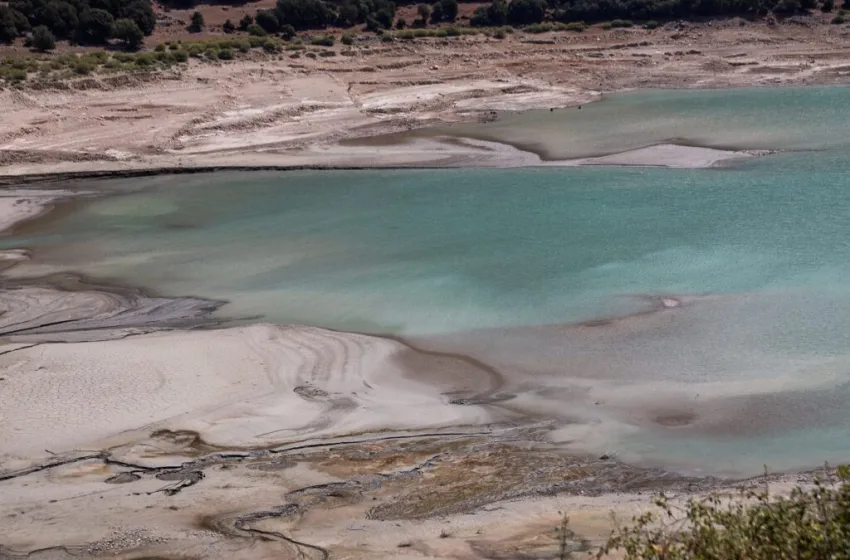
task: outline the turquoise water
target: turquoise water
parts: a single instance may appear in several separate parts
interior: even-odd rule
[[[722,168],[695,170],[640,168],[559,168],[257,173],[222,173],[99,183],[106,189],[127,191],[86,204],[32,234],[4,239],[4,246],[30,246],[41,264],[152,289],[166,295],[193,295],[229,301],[219,312],[222,317],[301,323],[346,330],[402,334],[443,349],[470,353],[495,365],[515,382],[517,408],[530,407],[584,427],[579,434],[567,430],[556,439],[573,448],[614,453],[638,463],[731,474],[759,472],[764,462],[779,470],[850,459],[850,421],[843,409],[850,396],[850,152],[845,141],[850,115],[845,109],[848,89],[830,89],[746,92],[742,121],[756,138],[762,117],[764,135],[810,151],[778,154]],[[615,112],[634,99],[625,127],[644,112],[659,120],[652,136],[663,139],[673,119],[656,118],[668,107],[679,108],[693,92],[670,94],[662,107],[657,93],[616,97]],[[678,309],[603,328],[541,328],[652,310],[648,296],[684,296],[688,302]],[[720,123],[726,121],[741,92],[707,92]],[[681,413],[694,416],[684,424],[663,419]],[[729,137],[727,145],[743,146],[741,137]],[[743,147],[778,147],[768,142]]]
[[[703,90],[681,91],[651,90],[604,95],[602,102],[553,111],[544,110],[502,115],[495,122],[449,126],[412,133],[427,136],[438,134],[465,136],[511,144],[553,160],[605,155],[663,143],[730,149],[820,150],[848,145],[846,106],[850,91],[843,87],[819,87],[815,88],[745,88],[730,90]]]

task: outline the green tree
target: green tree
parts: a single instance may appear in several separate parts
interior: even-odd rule
[[[450,21],[455,21],[458,15],[458,4],[457,0],[441,0],[440,2],[442,7],[443,19]]]
[[[337,15],[331,6],[320,0],[278,0],[276,6],[276,13],[278,20],[281,24],[288,24],[297,29],[322,28],[332,23],[337,19]]]
[[[430,17],[431,13],[431,7],[427,4],[419,4],[417,7],[417,13],[419,17],[418,22],[423,25],[427,23]]]
[[[256,24],[263,28],[267,33],[275,33],[279,30],[280,26],[279,20],[273,11],[269,10],[262,10],[257,12],[255,18]]]
[[[254,19],[251,15],[247,14],[241,18],[239,24],[239,30],[246,31],[250,25],[254,23]]]
[[[50,30],[45,26],[38,26],[33,30],[32,37],[32,44],[35,49],[41,52],[46,52],[55,48],[55,38]]]
[[[85,44],[102,44],[106,43],[112,34],[115,21],[112,15],[105,10],[99,9],[91,9],[83,12],[80,17],[76,32],[76,38],[78,42]]]
[[[142,31],[145,36],[151,35],[156,25],[156,16],[153,10],[150,0],[131,0],[125,4],[118,3],[122,6],[113,14],[116,19],[132,19]]]
[[[200,12],[196,11],[191,15],[190,23],[188,27],[188,31],[192,33],[198,33],[202,31],[205,25],[204,17]]]
[[[7,43],[11,43],[19,34],[13,13],[13,10],[4,5],[0,5],[0,42]]]
[[[821,6],[821,10],[824,12],[829,12],[833,11],[835,7],[835,3],[834,0],[824,0]]]
[[[508,23],[515,25],[522,25],[538,23],[542,22],[546,14],[547,4],[545,0],[512,0],[508,6],[508,10],[507,19]]]
[[[113,37],[123,42],[128,49],[135,50],[139,48],[143,42],[144,36],[142,31],[134,20],[125,18],[117,20],[113,27]]]
[[[487,14],[488,24],[494,26],[502,26],[506,24],[508,19],[508,6],[505,0],[494,0],[487,9]]]
[[[443,16],[444,18],[442,3],[439,1],[435,1],[431,6],[431,14],[430,21],[433,23],[438,23],[443,20]]]
[[[287,24],[282,26],[280,32],[283,39],[288,41],[292,39],[296,36],[296,29],[291,25]]]
[[[222,29],[224,33],[228,34],[232,34],[236,31],[236,27],[230,19],[227,19],[223,25],[222,24]]]
[[[53,32],[56,37],[64,38],[68,38],[77,27],[79,21],[77,11],[75,7],[67,2],[61,1],[50,1],[41,12],[39,20],[41,24],[46,26]]]

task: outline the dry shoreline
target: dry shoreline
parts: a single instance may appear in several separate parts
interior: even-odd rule
[[[216,302],[156,298],[138,291],[87,284],[73,277],[14,282],[7,278],[0,298],[3,341],[0,353],[0,558],[19,558],[39,549],[54,557],[169,558],[493,558],[553,553],[558,510],[570,513],[578,550],[602,542],[610,527],[610,511],[627,518],[647,507],[650,493],[662,489],[684,498],[731,482],[632,467],[606,455],[567,455],[547,440],[554,423],[512,410],[496,375],[469,358],[416,347],[403,341],[299,326],[258,325],[193,331]],[[838,28],[753,25],[675,29],[619,31],[583,37],[554,35],[550,44],[513,38],[503,44],[478,39],[364,50],[343,60],[287,60],[193,67],[180,76],[119,86],[98,79],[66,92],[0,92],[8,117],[0,134],[0,185],[19,185],[0,197],[0,230],[44,214],[58,200],[74,194],[66,183],[80,179],[228,170],[539,165],[540,158],[507,146],[427,141],[373,148],[345,145],[342,140],[483,117],[490,112],[586,103],[602,92],[639,87],[712,87],[845,82],[850,48]],[[583,164],[709,166],[731,154],[702,148],[658,146],[579,162]],[[770,480],[779,492],[811,476],[787,474]],[[3,254],[8,263],[26,267],[27,252],[14,249]],[[665,305],[649,318],[681,311]],[[424,381],[421,370],[442,373]]]

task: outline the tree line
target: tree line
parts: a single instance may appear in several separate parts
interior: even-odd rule
[[[128,43],[138,45],[144,36],[152,33],[156,25],[156,18],[150,0],[12,0],[6,5],[0,5],[0,42],[11,42],[17,37],[30,33],[34,42],[56,38],[88,45],[105,43],[111,38],[116,37]]]

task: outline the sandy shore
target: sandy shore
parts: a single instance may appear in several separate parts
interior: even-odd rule
[[[647,496],[659,488],[686,497],[726,483],[630,466],[603,454],[565,454],[551,436],[575,437],[564,417],[531,414],[511,395],[499,375],[473,357],[451,353],[451,340],[438,348],[415,348],[402,341],[295,326],[257,325],[186,331],[188,327],[212,327],[207,315],[220,303],[189,298],[169,299],[70,276],[22,278],[7,273],[0,289],[0,558],[19,558],[37,550],[50,557],[173,558],[502,558],[553,554],[558,510],[570,513],[577,551],[600,543],[610,528],[609,511],[627,517],[647,506]],[[602,92],[637,87],[709,87],[841,83],[850,69],[850,48],[842,29],[816,22],[807,25],[727,24],[533,36],[516,35],[503,42],[478,37],[362,47],[327,58],[262,60],[219,65],[193,64],[180,74],[82,79],[63,91],[0,91],[5,112],[0,138],[0,174],[5,184],[54,176],[60,189],[14,187],[0,195],[0,230],[37,216],[73,192],[63,179],[75,174],[126,173],[232,167],[510,166],[543,164],[537,156],[506,146],[471,140],[424,139],[375,147],[346,141],[436,124],[492,118],[492,111],[558,107],[591,102]],[[651,165],[705,167],[752,154],[662,144],[558,165]],[[23,247],[2,253],[7,265],[27,266],[28,252]],[[663,321],[677,311],[666,304],[640,321]],[[609,400],[628,412],[629,396],[620,392]],[[777,480],[782,489],[798,477]]]
[[[498,149],[472,142],[420,142],[383,146],[379,154],[370,146],[358,147],[340,142],[350,139],[399,132],[432,125],[492,118],[494,112],[571,106],[594,101],[600,93],[635,88],[729,87],[846,83],[850,61],[846,29],[828,24],[826,14],[777,25],[735,19],[704,24],[671,23],[653,31],[636,28],[582,33],[515,34],[502,41],[476,35],[449,40],[360,44],[351,48],[337,46],[332,57],[243,60],[230,64],[191,63],[186,69],[164,74],[81,78],[61,90],[0,90],[0,101],[5,109],[0,137],[0,175],[6,179],[36,174],[122,172],[147,170],[222,167],[525,165],[537,163],[537,157],[506,147]],[[588,163],[703,166],[736,155],[648,146],[643,150]]]

